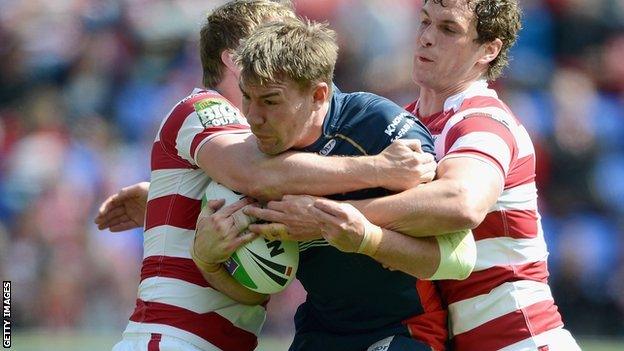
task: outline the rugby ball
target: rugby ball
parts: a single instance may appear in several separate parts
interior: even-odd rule
[[[281,241],[277,240],[271,241],[259,237],[245,245],[238,248],[225,263],[226,268],[235,279],[244,286],[259,293],[270,294],[279,292],[286,288],[293,280],[298,267],[299,259],[298,243],[293,241]],[[202,207],[207,200],[218,199],[225,199],[225,207],[241,199],[246,195],[237,193],[213,181],[208,186],[205,192]]]

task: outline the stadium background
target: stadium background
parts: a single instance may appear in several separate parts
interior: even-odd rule
[[[197,33],[206,11],[224,1],[190,0],[1,0],[0,5],[0,276],[13,282],[13,347],[17,350],[108,350],[117,339],[134,305],[142,248],[140,231],[115,235],[97,230],[92,222],[97,205],[109,194],[124,186],[149,178],[149,150],[159,122],[173,104],[201,83],[201,69],[197,52]],[[511,67],[495,87],[529,129],[537,150],[540,206],[550,253],[551,286],[568,328],[582,340],[586,350],[624,349],[624,228],[624,0],[520,0],[525,14],[520,40],[513,51]],[[300,0],[295,2],[298,13],[312,19],[327,20],[338,32],[341,51],[335,81],[344,91],[370,90],[404,105],[418,95],[410,77],[412,39],[421,0]],[[292,312],[305,294],[297,285],[271,299],[261,350],[284,350],[292,335]]]

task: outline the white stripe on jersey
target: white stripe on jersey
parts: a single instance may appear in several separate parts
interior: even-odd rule
[[[530,137],[527,131],[524,126],[519,126],[515,131],[514,135],[518,148],[518,158],[521,158],[535,154],[534,147]]]
[[[202,169],[160,169],[151,172],[151,182],[148,197],[148,201],[157,198],[169,195],[174,195],[179,194],[192,199],[201,200],[205,189],[211,181]]]
[[[447,154],[458,150],[465,149],[469,152],[473,150],[478,150],[496,159],[500,164],[503,169],[505,175],[508,173],[512,155],[508,145],[504,140],[494,133],[484,132],[471,132],[457,139],[450,148]]]
[[[473,272],[481,271],[496,266],[518,265],[540,261],[546,261],[548,254],[547,248],[540,230],[540,232],[536,238],[528,239],[516,239],[505,237],[500,237],[484,239],[476,241],[476,246],[478,255]]]
[[[205,127],[201,123],[199,118],[196,112],[193,112],[187,116],[184,121],[178,132],[176,139],[176,149],[179,156],[188,161],[192,164],[196,165],[194,156],[190,155],[190,151],[193,140],[196,135],[204,131]]]
[[[522,210],[537,210],[537,191],[535,182],[517,186],[503,191],[499,197],[495,205],[490,208],[489,212],[499,211]]]
[[[480,295],[453,303],[448,305],[451,329],[449,332],[455,335],[466,332],[494,319],[539,302],[553,299],[548,285],[538,282],[527,280],[503,283],[492,290],[487,294]]]
[[[164,256],[184,258],[191,258],[190,250],[194,237],[194,231],[167,225],[161,225],[150,229],[144,232],[144,258],[152,256]]]
[[[210,287],[203,287],[177,279],[164,277],[152,277],[143,280],[139,286],[139,298],[145,301],[162,303],[186,309],[198,313],[205,313],[213,311],[217,311],[226,318],[231,319],[221,313],[222,309],[238,303],[225,295]]]

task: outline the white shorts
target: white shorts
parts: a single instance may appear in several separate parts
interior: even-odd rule
[[[124,333],[123,339],[112,348],[112,351],[202,351],[202,350],[191,344],[183,340],[173,337],[165,335],[153,333]]]
[[[562,328],[556,328],[508,346],[499,351],[531,351],[535,350],[542,351],[581,351],[573,336],[566,330]]]

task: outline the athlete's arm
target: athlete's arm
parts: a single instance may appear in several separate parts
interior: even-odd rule
[[[234,279],[227,271],[221,263],[209,269],[208,271],[200,268],[200,271],[208,283],[215,289],[221,292],[237,302],[248,305],[260,305],[268,300],[269,295],[255,292],[243,286]]]
[[[391,145],[379,155],[356,157],[328,157],[310,153],[288,152],[275,156],[265,155],[258,150],[254,136],[241,134],[226,134],[214,137],[200,148],[196,157],[198,165],[215,180],[229,188],[256,198],[265,199],[279,199],[285,194],[300,194],[325,195],[353,191],[366,188],[383,187],[393,190],[404,190],[431,179],[435,172],[435,162],[432,156],[426,153],[412,151],[421,149],[417,141],[400,141]]]
[[[382,227],[412,236],[426,236],[442,234],[468,228],[474,228],[482,222],[491,207],[495,204],[503,189],[503,180],[499,171],[491,165],[481,160],[468,157],[455,157],[442,160],[438,166],[438,179],[394,195],[378,198],[350,202],[357,208],[372,222]]]
[[[476,248],[472,234],[468,231],[447,234],[439,237],[416,238],[405,235],[373,225],[355,208],[349,204],[323,199],[317,199],[310,211],[316,218],[323,237],[333,246],[344,252],[355,252],[368,255],[389,268],[403,271],[420,279],[465,279],[472,272],[476,259]]]

